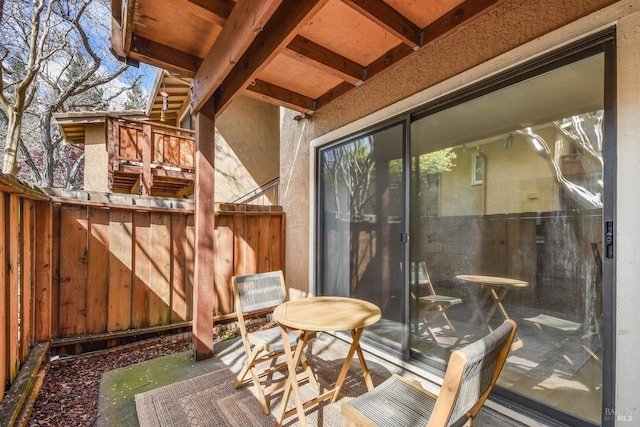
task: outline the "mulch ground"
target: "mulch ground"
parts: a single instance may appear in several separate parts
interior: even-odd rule
[[[190,348],[191,339],[183,339],[175,342],[160,342],[143,344],[139,347],[128,348],[118,353],[110,352],[102,354],[76,357],[72,359],[52,363],[43,383],[28,423],[29,426],[94,426],[97,419],[97,408],[100,378],[104,372],[152,359],[158,357],[184,351]]]
[[[185,351],[191,348],[191,337],[175,340],[159,339],[122,347],[93,355],[80,356],[52,363],[43,383],[27,426],[43,426],[50,427],[70,426],[79,427],[83,426],[92,427],[96,422],[100,379],[104,372],[163,356]],[[214,342],[235,336],[240,336],[238,330],[229,330],[219,335],[214,335]],[[252,331],[274,326],[273,322],[260,321],[248,328]]]

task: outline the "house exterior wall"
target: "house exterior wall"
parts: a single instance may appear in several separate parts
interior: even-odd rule
[[[103,121],[102,123],[88,124],[85,127],[85,159],[84,182],[84,191],[109,192],[108,173],[108,154],[106,144],[105,125]]]
[[[640,62],[640,2],[636,0],[613,2],[609,0],[570,0],[559,2],[552,0],[509,0],[484,16],[446,38],[426,47],[405,62],[317,112],[312,117],[298,121],[292,120],[298,113],[285,110],[282,117],[280,159],[282,205],[287,213],[286,252],[286,281],[292,298],[313,293],[314,210],[315,148],[410,109],[532,58],[613,25],[617,25],[617,121],[616,258],[615,262],[616,310],[616,407],[617,411],[636,410],[636,381],[640,377],[635,359],[640,349],[635,312],[640,301],[640,287],[636,285],[640,272],[640,260],[636,236],[640,230],[640,198],[633,196],[640,176],[637,160],[640,156],[640,145],[636,140],[640,130],[637,119],[640,102],[640,79],[636,78]]]
[[[440,179],[440,203],[438,216],[474,215],[550,211],[558,208],[558,192],[556,175],[542,157],[531,157],[526,138],[516,135],[509,151],[504,150],[504,140],[497,140],[482,145],[482,153],[487,160],[485,183],[486,190],[482,184],[471,185],[472,163],[476,150],[459,148],[454,151],[456,157],[454,162],[456,166],[453,170],[442,173]],[[537,131],[550,145],[551,152],[555,152],[556,147],[553,143],[557,136],[552,127]],[[509,177],[518,175],[517,186]],[[527,161],[515,162],[515,159],[527,159]]]
[[[279,172],[280,112],[278,107],[249,97],[241,96],[234,100],[229,106],[216,120],[216,155],[215,198],[216,202],[230,202],[278,176]]]

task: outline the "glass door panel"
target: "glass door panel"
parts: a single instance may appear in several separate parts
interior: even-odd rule
[[[365,336],[374,336],[377,343],[400,352],[402,347],[404,306],[404,280],[402,268],[404,249],[400,236],[405,229],[403,217],[404,168],[403,164],[404,124],[400,123],[338,144],[321,150],[319,156],[319,222],[318,281],[320,294],[355,297],[375,303],[382,309],[382,320],[365,330]]]
[[[409,286],[409,326],[412,357],[445,365],[452,350],[474,341],[510,317],[519,324],[518,337],[497,384],[516,393],[584,419],[600,423],[602,391],[602,269],[603,161],[604,55],[597,55],[413,121],[411,128],[410,259],[412,267]]]

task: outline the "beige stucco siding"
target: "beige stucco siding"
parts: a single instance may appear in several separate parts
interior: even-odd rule
[[[640,178],[640,153],[638,116],[640,112],[640,80],[637,75],[640,64],[640,2],[635,0],[618,2],[571,0],[560,2],[550,0],[530,1],[507,1],[483,17],[432,46],[425,48],[406,62],[323,109],[310,118],[298,121],[292,120],[297,113],[287,111],[282,118],[280,167],[284,187],[282,203],[287,214],[287,237],[286,280],[293,296],[312,292],[314,235],[312,229],[314,222],[314,149],[342,137],[552,50],[608,27],[617,25],[617,122],[616,257],[615,261],[616,311],[616,410],[637,408],[637,360],[640,349],[636,311],[640,303],[640,259],[637,236],[640,232],[640,198],[635,196]]]
[[[279,148],[280,136],[279,121],[279,108],[261,101],[242,96],[234,100],[229,106],[216,120],[216,152],[215,201],[220,202],[229,202],[255,189],[259,186],[279,176],[279,161],[280,153]]]
[[[85,127],[85,157],[84,180],[84,191],[109,192],[108,171],[108,154],[106,144],[105,125],[103,121],[102,123],[88,124]]]

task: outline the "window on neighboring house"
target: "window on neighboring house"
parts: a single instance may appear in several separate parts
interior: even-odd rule
[[[485,161],[484,156],[480,153],[474,153],[472,159],[472,176],[471,181],[472,185],[482,184],[483,182],[485,170]]]

